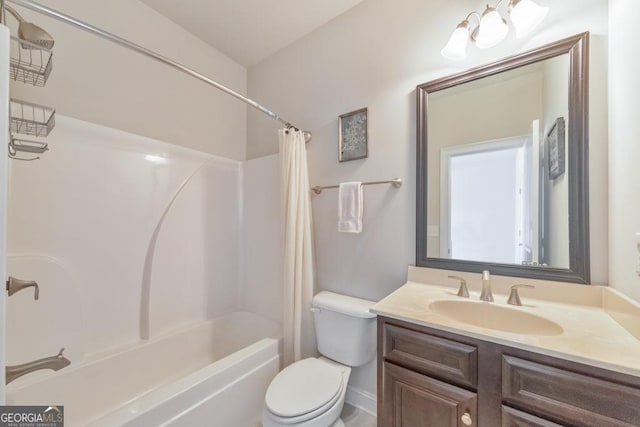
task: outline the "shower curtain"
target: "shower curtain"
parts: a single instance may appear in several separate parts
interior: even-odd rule
[[[284,312],[283,327],[284,349],[283,359],[285,367],[305,356],[312,356],[315,345],[313,324],[310,310],[314,287],[311,203],[310,199],[305,140],[303,133],[293,129],[280,129],[279,134],[281,181],[281,198],[284,238],[284,297],[283,304]]]

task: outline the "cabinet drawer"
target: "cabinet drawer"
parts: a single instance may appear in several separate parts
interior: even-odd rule
[[[504,355],[502,361],[502,392],[503,402],[571,426],[589,426],[598,427],[621,426],[637,426],[640,421],[640,390],[621,384],[611,382],[570,371],[510,356]]]
[[[502,421],[501,426],[504,427],[563,427],[560,425],[535,416],[506,406],[502,406]]]
[[[477,347],[437,337],[385,323],[384,332],[383,357],[389,361],[427,375],[459,385],[477,389]]]

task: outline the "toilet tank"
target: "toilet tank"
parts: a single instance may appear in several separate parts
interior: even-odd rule
[[[314,316],[317,346],[320,353],[328,358],[347,366],[356,367],[366,364],[374,358],[376,353],[376,315],[369,312],[369,308],[373,306],[375,302],[347,296],[330,292],[324,291],[315,295],[312,301],[312,309]]]

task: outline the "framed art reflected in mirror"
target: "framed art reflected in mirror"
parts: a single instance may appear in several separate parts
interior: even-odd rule
[[[549,156],[549,175],[550,179],[555,179],[563,175],[565,171],[565,125],[564,118],[558,117],[547,136],[547,140]]]

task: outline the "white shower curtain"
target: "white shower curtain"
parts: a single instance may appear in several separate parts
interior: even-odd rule
[[[305,141],[302,131],[280,129],[279,134],[281,178],[281,197],[283,218],[284,244],[284,298],[283,302],[284,314],[283,325],[284,353],[283,357],[285,367],[305,356],[312,356],[315,345],[313,324],[310,310],[314,287],[312,228],[311,204],[309,190]]]

